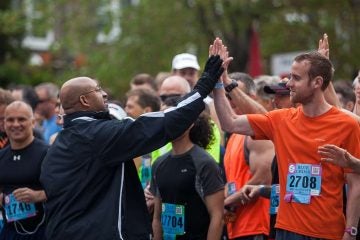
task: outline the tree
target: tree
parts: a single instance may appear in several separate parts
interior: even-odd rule
[[[259,33],[265,73],[270,73],[269,65],[272,54],[293,51],[304,51],[316,49],[318,40],[324,32],[329,34],[331,46],[331,57],[336,69],[336,78],[349,79],[358,67],[359,50],[357,43],[360,36],[358,11],[360,7],[360,0],[342,0],[338,1],[312,0],[301,1],[291,0],[191,0],[174,1],[154,0],[80,0],[38,1],[37,7],[44,13],[35,26],[39,29],[54,28],[55,39],[49,50],[45,52],[51,60],[46,66],[27,66],[29,51],[21,47],[21,40],[26,29],[21,17],[24,13],[21,7],[10,9],[10,0],[5,0],[0,3],[0,36],[2,44],[0,48],[0,77],[2,87],[11,82],[36,83],[40,81],[53,81],[59,84],[74,76],[85,75],[100,79],[104,87],[113,89],[115,95],[119,97],[127,91],[131,77],[140,72],[145,72],[155,75],[160,71],[170,71],[173,56],[182,52],[189,52],[198,56],[201,67],[207,59],[208,45],[213,41],[215,36],[220,36],[228,46],[231,55],[235,58],[231,66],[230,71],[246,71],[249,57],[249,31],[255,22]],[[109,37],[101,41],[100,32]]]

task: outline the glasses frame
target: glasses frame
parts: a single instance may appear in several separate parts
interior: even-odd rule
[[[88,93],[96,92],[100,92],[104,90],[100,87],[102,86],[96,86],[96,88],[94,89],[81,94],[80,96],[90,94]]]

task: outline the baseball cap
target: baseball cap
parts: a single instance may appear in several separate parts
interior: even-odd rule
[[[290,90],[286,87],[286,83],[284,82],[279,83],[274,85],[265,85],[264,88],[264,92],[270,94],[284,95],[288,95],[290,94]]]
[[[180,69],[189,68],[193,68],[197,70],[200,70],[200,67],[196,56],[192,54],[186,53],[182,53],[175,56],[172,61],[172,69]]]

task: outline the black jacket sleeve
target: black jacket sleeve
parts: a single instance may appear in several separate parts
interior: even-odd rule
[[[194,90],[190,93],[174,108],[169,109],[164,112],[156,112],[145,114],[135,120],[126,119],[121,122],[114,120],[105,122],[102,128],[102,138],[95,141],[102,145],[101,155],[106,164],[116,165],[124,161],[131,160],[135,157],[149,153],[157,149],[180,136],[188,129],[205,107],[203,99],[198,92]]]

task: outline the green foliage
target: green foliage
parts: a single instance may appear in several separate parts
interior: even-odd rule
[[[360,36],[360,22],[358,14],[360,7],[357,0],[341,0],[337,1],[317,0],[196,0],[167,1],[163,0],[142,0],[136,5],[129,4],[130,1],[122,0],[119,12],[110,11],[106,6],[111,0],[66,0],[48,1],[36,1],[35,8],[42,13],[38,18],[33,20],[34,28],[32,33],[44,36],[48,29],[54,29],[56,40],[49,51],[51,55],[51,62],[41,67],[28,65],[29,50],[21,48],[21,41],[25,31],[24,8],[12,8],[10,4],[0,9],[0,36],[3,47],[0,46],[0,77],[2,86],[12,83],[24,83],[35,84],[42,81],[53,81],[59,84],[74,76],[85,75],[99,79],[104,87],[111,88],[116,96],[121,97],[128,89],[130,79],[137,73],[146,72],[155,75],[161,71],[170,71],[172,56],[182,52],[190,52],[198,55],[201,67],[206,62],[208,46],[216,36],[220,36],[228,46],[230,53],[235,59],[231,66],[231,71],[246,71],[249,39],[248,31],[251,25],[256,21],[260,36],[261,50],[264,62],[268,66],[272,54],[294,51],[305,51],[317,48],[318,40],[324,32],[328,33],[330,41],[330,56],[336,68],[336,78],[349,79],[359,66],[358,57],[360,53],[357,43]],[[120,15],[121,33],[117,40],[106,43],[96,41],[99,31],[109,35],[114,28],[113,19]],[[265,72],[270,73],[267,67]]]
[[[0,11],[0,33],[7,35],[21,34],[24,30],[24,23],[20,13],[18,12],[11,11],[7,10],[2,10],[4,11]]]

